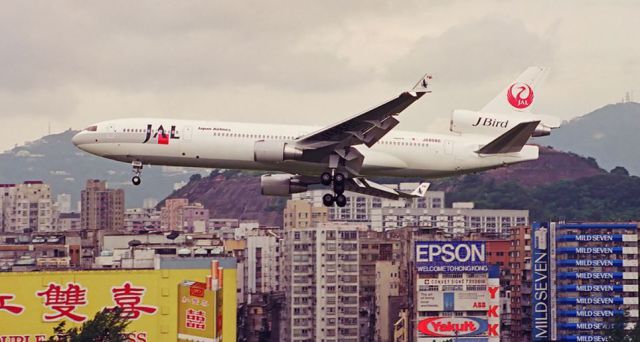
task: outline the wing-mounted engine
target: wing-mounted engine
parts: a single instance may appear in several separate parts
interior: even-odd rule
[[[267,141],[261,140],[255,142],[254,149],[254,159],[256,162],[275,163],[282,162],[288,160],[301,160],[304,152],[293,144],[283,141]]]
[[[290,194],[303,192],[307,190],[307,184],[303,182],[299,176],[288,174],[269,174],[261,176],[261,192],[263,195],[276,196],[289,196]]]
[[[536,128],[532,135],[535,137],[550,135],[551,130],[560,126],[560,120],[552,116],[526,113],[513,112],[505,114],[495,113],[487,113],[465,110],[454,110],[451,116],[450,130],[455,133],[464,134],[479,134],[484,135],[497,136],[513,128],[522,122],[540,121],[540,123]]]

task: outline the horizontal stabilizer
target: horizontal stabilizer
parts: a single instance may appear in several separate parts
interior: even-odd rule
[[[478,150],[476,153],[483,154],[492,154],[509,153],[520,152],[531,136],[541,121],[532,121],[530,122],[524,122],[517,125],[508,131],[498,137]]]

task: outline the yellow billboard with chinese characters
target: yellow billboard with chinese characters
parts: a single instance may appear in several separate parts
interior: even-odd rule
[[[217,333],[217,292],[207,288],[206,283],[192,282],[185,282],[179,285],[178,296],[179,294],[178,315],[178,341],[206,341],[211,342],[216,341]]]
[[[178,319],[178,285],[187,280],[205,280],[209,273],[208,269],[171,269],[167,270],[43,272],[0,273],[0,341],[27,342],[46,341],[60,321],[67,321],[67,327],[80,324],[93,317],[95,313],[105,308],[121,307],[122,314],[133,320],[127,329],[127,341],[134,342],[176,341]],[[224,281],[221,292],[223,300],[222,342],[236,341],[236,269],[224,269]]]

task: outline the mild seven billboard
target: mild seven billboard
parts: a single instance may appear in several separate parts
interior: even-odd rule
[[[549,228],[536,223],[532,227],[532,240],[533,248],[532,255],[533,287],[532,291],[533,305],[532,341],[547,341],[551,340],[551,333],[552,325],[551,318],[550,269],[550,245]]]

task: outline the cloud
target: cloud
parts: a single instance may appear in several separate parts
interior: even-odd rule
[[[317,1],[233,2],[211,1],[168,2],[166,1],[9,2],[0,10],[0,54],[4,63],[0,69],[0,102],[2,126],[11,128],[0,137],[0,150],[40,136],[51,121],[55,131],[70,127],[81,128],[92,122],[124,116],[157,116],[290,123],[326,124],[359,112],[385,100],[412,85],[425,72],[434,73],[434,92],[403,112],[401,128],[425,130],[435,126],[446,129],[449,111],[456,108],[479,109],[529,64],[545,64],[553,69],[539,95],[541,111],[567,119],[619,99],[628,90],[638,90],[640,46],[630,37],[636,30],[639,5],[636,1],[605,2],[568,1],[559,3],[438,1]]]
[[[516,20],[506,20],[492,16],[457,25],[437,36],[425,36],[415,43],[414,48],[390,67],[387,76],[390,80],[406,80],[411,76],[415,76],[416,66],[423,66],[431,70],[439,76],[439,83],[443,85],[479,84],[484,82],[488,79],[496,79],[505,76],[512,76],[514,72],[522,71],[525,67],[546,61],[550,61],[554,55],[549,42],[534,32],[527,29],[523,23]]]
[[[332,22],[339,23],[343,15],[330,16],[332,9],[308,3],[304,6],[290,4],[284,8],[258,3],[251,6],[241,3],[196,2],[182,4],[142,2],[90,2],[75,6],[71,3],[53,4],[21,4],[10,8],[0,16],[0,27],[5,33],[0,48],[7,64],[11,66],[0,71],[0,89],[13,91],[62,86],[72,84],[91,87],[110,87],[130,91],[168,91],[178,88],[190,88],[264,84],[298,90],[339,87],[366,80],[363,73],[351,70],[345,61],[328,53],[300,50],[298,42],[309,31],[320,25],[328,25]],[[340,77],[318,77],[322,75],[340,75]]]

